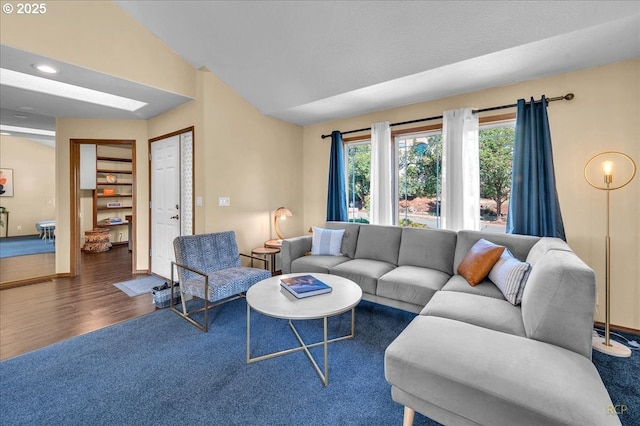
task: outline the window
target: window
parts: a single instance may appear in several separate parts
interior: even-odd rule
[[[396,223],[402,226],[440,228],[440,200],[442,137],[439,132],[399,136],[395,138],[396,154],[396,215]]]
[[[481,126],[479,134],[480,182],[481,230],[486,231],[504,233],[506,229],[506,224],[512,177],[512,169],[513,151],[515,136],[515,122],[503,123]]]
[[[347,183],[347,197],[348,215],[349,221],[358,222],[369,223],[370,175],[371,153],[371,145],[369,141],[364,142],[350,143],[346,145],[345,149],[347,157],[347,171],[346,175]]]
[[[395,200],[395,223],[402,226],[440,228],[440,208],[442,136],[440,131],[404,134],[395,137],[395,194],[390,194],[390,200]],[[493,123],[481,125],[479,134],[480,196],[480,205],[481,231],[505,233],[511,182],[511,176],[514,140],[515,136],[515,121]],[[370,179],[370,169],[371,149],[369,141],[348,142],[345,146],[349,221],[369,223]]]

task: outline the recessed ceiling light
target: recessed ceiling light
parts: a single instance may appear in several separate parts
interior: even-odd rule
[[[8,132],[0,132],[0,135],[7,136],[9,136],[12,135]]]
[[[34,111],[35,109],[35,108],[27,106],[23,106],[19,107],[20,110],[27,111]]]
[[[33,64],[32,67],[43,73],[50,74],[57,74],[61,72],[56,68],[50,65],[44,64]]]
[[[38,135],[47,136],[55,136],[55,131],[23,127],[3,125],[0,125],[0,131],[5,132],[9,131],[17,133],[22,133]]]
[[[18,114],[14,114],[13,116],[16,118],[23,119],[27,119],[28,117],[29,116]]]
[[[0,68],[0,84],[27,90],[95,104],[133,112],[147,105],[147,103],[124,97],[53,80],[2,68]]]

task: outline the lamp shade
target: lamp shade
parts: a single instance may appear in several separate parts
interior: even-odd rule
[[[612,151],[598,154],[590,159],[585,166],[584,171],[585,180],[593,187],[602,190],[615,190],[621,188],[629,183],[634,177],[636,173],[636,165],[632,158],[623,153]]]
[[[274,229],[276,233],[278,240],[282,240],[284,238],[281,233],[279,229],[279,225],[278,224],[279,220],[284,220],[288,217],[291,217],[292,215],[291,211],[284,207],[280,207],[275,210],[274,215]]]

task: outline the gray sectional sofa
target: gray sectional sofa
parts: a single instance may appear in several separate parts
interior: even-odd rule
[[[282,247],[282,272],[323,272],[342,276],[360,284],[364,299],[419,314],[388,347],[385,354],[385,374],[394,400],[405,406],[405,424],[411,424],[415,410],[443,424],[466,425],[619,425],[620,421],[611,408],[612,402],[591,359],[591,347],[596,288],[594,272],[560,239],[478,232],[407,228],[328,221],[324,228],[345,230],[339,256],[309,255],[313,238],[309,235],[284,240]],[[521,304],[512,305],[488,278],[473,287],[456,271],[469,250],[481,238],[507,247],[515,257],[531,265]]]

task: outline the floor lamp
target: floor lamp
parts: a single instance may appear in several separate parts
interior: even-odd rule
[[[605,337],[594,336],[592,344],[594,349],[600,352],[617,357],[627,357],[631,356],[631,350],[625,345],[610,339],[610,294],[611,278],[610,274],[611,264],[610,214],[610,191],[622,188],[632,180],[636,173],[636,165],[632,158],[625,154],[618,152],[603,152],[590,159],[585,166],[584,172],[585,178],[590,185],[597,189],[606,191],[606,225],[605,248],[605,284],[606,292]]]

